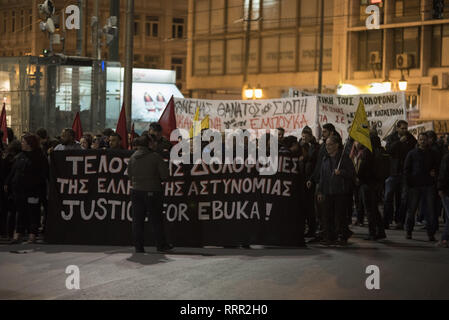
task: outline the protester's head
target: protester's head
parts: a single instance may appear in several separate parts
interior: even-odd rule
[[[322,135],[323,140],[326,141],[332,134],[332,133],[336,132],[335,126],[332,124],[328,123],[323,126]]]
[[[103,138],[103,137],[100,133],[99,135],[95,135],[92,140],[91,149],[98,150],[102,148]]]
[[[39,128],[36,132],[36,134],[39,138],[41,143],[47,141],[48,139],[48,135],[47,130],[43,128]]]
[[[80,140],[80,144],[82,149],[84,150],[88,150],[91,149],[92,141],[92,136],[90,135],[83,135],[83,136]]]
[[[337,154],[340,147],[340,144],[341,142],[338,136],[334,135],[330,135],[326,140],[326,149],[329,155],[334,156]]]
[[[421,149],[426,149],[428,145],[428,138],[426,134],[427,133],[420,133],[418,137],[418,148]]]
[[[122,148],[121,143],[122,145],[122,137],[117,133],[115,132],[111,134],[109,138],[109,143],[110,149],[120,149]]]
[[[436,143],[438,139],[438,138],[437,134],[433,131],[428,131],[424,133],[427,135],[429,145],[432,145]]]
[[[278,137],[278,141],[282,141],[284,139],[285,135],[285,129],[281,128],[277,128]]]
[[[157,147],[157,143],[158,139],[156,135],[149,134],[148,136],[147,134],[148,144],[148,148],[151,150],[156,151]]]
[[[61,134],[61,143],[64,145],[71,145],[75,143],[75,134],[74,130],[70,128],[67,128],[63,130]]]
[[[26,133],[22,138],[21,144],[22,150],[27,152],[32,151],[38,150],[40,147],[39,138],[35,135],[30,133]]]
[[[133,148],[142,149],[148,149],[149,143],[149,139],[148,135],[144,135],[138,138],[134,139],[133,144]]]
[[[396,130],[399,136],[399,137],[403,137],[403,136],[407,135],[408,131],[408,123],[406,121],[402,120],[401,120],[399,121],[398,121],[396,126]]]
[[[311,128],[307,126],[303,129],[302,134],[302,138],[303,142],[308,144],[312,142],[313,140],[313,133]]]
[[[149,135],[154,135],[158,141],[159,140],[162,138],[162,127],[159,123],[155,122],[154,122],[150,124],[149,129]]]
[[[103,139],[106,144],[110,143],[109,142],[109,139],[110,137],[114,132],[115,131],[109,128],[105,129],[102,133],[103,135]]]

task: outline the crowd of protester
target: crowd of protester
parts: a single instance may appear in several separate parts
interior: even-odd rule
[[[300,139],[293,136],[285,136],[284,129],[278,129],[279,153],[295,156],[300,158],[304,197],[305,235],[310,243],[322,243],[326,245],[345,244],[353,236],[351,225],[368,226],[366,241],[376,241],[386,239],[388,229],[403,230],[407,239],[412,239],[414,230],[417,224],[427,231],[428,241],[435,242],[441,219],[446,222],[441,239],[436,246],[448,248],[449,232],[449,134],[439,137],[432,131],[419,134],[417,141],[409,131],[407,122],[399,120],[393,133],[386,138],[383,146],[375,129],[370,134],[372,150],[351,139],[344,141],[331,123],[324,125],[321,131],[321,145],[309,127],[304,128]],[[32,133],[24,133],[20,140],[15,139],[12,131],[8,130],[8,145],[0,144],[1,159],[0,176],[2,187],[0,213],[0,234],[12,243],[21,243],[24,235],[28,235],[28,243],[34,243],[38,235],[45,232],[48,195],[49,155],[53,152],[68,150],[83,150],[122,149],[122,138],[129,139],[131,148],[147,155],[142,149],[147,140],[153,142],[147,148],[168,160],[172,144],[162,136],[162,129],[158,123],[152,123],[147,131],[141,133],[144,139],[138,138],[131,141],[131,137],[122,137],[111,129],[106,129],[100,134],[84,134],[78,143],[72,129],[64,129],[60,137],[50,138],[44,128]],[[246,150],[251,142],[245,139]]]

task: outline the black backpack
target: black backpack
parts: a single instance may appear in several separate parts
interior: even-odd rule
[[[390,176],[390,166],[391,156],[387,153],[383,147],[378,148],[374,149],[374,162],[375,178],[377,183],[384,184],[386,179]]]

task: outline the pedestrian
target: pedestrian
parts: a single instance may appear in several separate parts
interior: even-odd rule
[[[5,190],[2,204],[3,206],[3,214],[4,231],[8,239],[12,240],[14,233],[15,226],[16,220],[16,213],[13,195],[12,190],[8,189],[9,190]],[[2,164],[1,177],[2,177],[1,182],[2,190],[3,192],[3,186],[6,185],[6,180],[12,170],[15,161],[17,156],[21,151],[21,144],[19,140],[14,140],[8,144],[7,148],[1,160]]]
[[[418,138],[418,146],[407,155],[404,166],[404,173],[409,190],[408,191],[407,216],[406,221],[407,239],[412,239],[412,234],[415,224],[415,217],[420,201],[425,201],[425,214],[428,218],[427,227],[427,232],[429,241],[435,241],[435,234],[437,229],[434,218],[435,212],[435,192],[438,167],[437,155],[429,148],[427,134],[421,133]]]
[[[347,217],[348,197],[352,194],[355,175],[354,165],[346,154],[343,154],[343,149],[341,145],[341,139],[335,135],[331,135],[326,141],[326,147],[327,153],[323,159],[320,170],[320,180],[318,188],[318,202],[322,203],[323,207],[323,243],[326,245],[337,243],[344,245],[351,235],[347,221]]]
[[[136,253],[144,253],[144,225],[145,219],[148,213],[151,215],[150,219],[156,242],[158,252],[169,252],[173,247],[167,241],[164,230],[163,213],[163,203],[162,182],[168,178],[168,167],[161,155],[155,152],[156,144],[155,138],[151,136],[144,136],[136,140],[137,150],[130,158],[128,168],[128,173],[131,184],[132,216],[132,226],[133,240]]]
[[[405,218],[405,213],[407,209],[407,186],[403,172],[405,160],[409,152],[415,148],[417,141],[408,130],[408,123],[402,120],[397,122],[395,132],[386,138],[386,151],[390,156],[390,176],[386,179],[385,184],[384,209],[384,221],[385,229],[389,229],[393,219],[394,202],[395,204],[395,210],[394,219],[396,223],[396,229],[403,229]]]
[[[81,146],[75,140],[75,134],[74,130],[70,128],[67,128],[62,131],[61,136],[61,143],[53,150],[56,151],[77,150],[81,150]]]
[[[84,134],[80,140],[80,145],[83,150],[90,150],[92,145],[92,135],[88,134]]]
[[[166,139],[162,134],[163,129],[161,125],[156,122],[154,122],[150,124],[148,134],[154,136],[156,139],[156,147],[155,151],[161,155],[164,159],[165,160],[169,160],[170,158],[170,153],[172,146],[171,142]]]
[[[113,132],[109,137],[109,149],[114,150],[123,150],[122,143],[122,138],[119,133]]]
[[[365,214],[368,219],[369,236],[364,240],[369,240],[373,241],[387,238],[386,237],[385,231],[382,219],[377,207],[378,203],[377,195],[378,195],[376,175],[376,171],[372,169],[376,167],[374,154],[368,149],[357,141],[354,142],[355,150],[355,155],[353,160],[355,168],[356,176],[355,186],[357,186],[358,196],[362,204]]]
[[[445,216],[445,227],[443,233],[441,237],[441,241],[436,245],[440,247],[448,248],[449,246],[448,241],[449,243],[449,153],[446,153],[442,159],[441,166],[439,172],[437,187],[439,196],[440,196],[444,210]]]
[[[38,230],[40,225],[40,200],[42,193],[47,191],[45,187],[49,171],[47,159],[44,155],[40,147],[39,140],[36,135],[28,134],[23,136],[21,143],[22,152],[17,155],[14,164],[5,184],[5,192],[12,191],[17,212],[17,220],[14,238],[12,244],[20,243],[20,237],[28,230],[29,238],[28,243],[34,243],[38,234]]]
[[[310,127],[305,127],[302,132],[302,137],[300,141],[300,144],[303,149],[304,163],[304,169],[305,181],[311,181],[315,168],[317,164],[317,160],[320,147],[315,138],[312,131]],[[305,210],[306,218],[307,232],[305,236],[307,238],[312,238],[316,237],[316,233],[318,229],[318,219],[316,214],[315,201],[315,190],[312,185],[309,189],[306,184],[304,187],[305,191]]]

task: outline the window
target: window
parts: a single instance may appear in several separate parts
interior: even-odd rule
[[[207,34],[209,31],[209,19],[210,15],[209,8],[209,0],[196,0],[195,2],[194,0],[195,6],[195,17],[194,30],[196,34]]]
[[[301,0],[300,13],[300,24],[303,26],[308,25],[312,25],[317,26],[318,24],[319,8],[320,1],[315,1]]]
[[[172,61],[172,70],[175,70],[176,72],[176,80],[178,81],[182,81],[183,79],[183,59],[181,58],[172,58],[171,63]]]
[[[392,58],[396,68],[396,56],[399,54],[409,54],[413,56],[413,63],[412,68],[420,68],[420,29],[417,27],[410,27],[412,28],[394,29],[394,55]]]
[[[159,32],[159,17],[155,16],[147,16],[146,19],[146,37],[148,37],[157,38],[159,35],[158,30]]]
[[[395,7],[394,8],[395,11],[394,16],[394,20],[397,21],[412,21],[418,19],[420,19],[421,13],[420,15],[421,9],[421,0],[395,0],[394,3]]]
[[[24,30],[23,31],[24,27],[24,12],[22,9],[21,14],[21,24],[20,26],[22,33]]]
[[[7,13],[4,13],[3,16],[3,32],[6,33],[7,33]]]
[[[184,19],[182,18],[173,18],[172,34],[172,38],[177,38],[181,39],[184,38]]]
[[[224,33],[225,29],[225,19],[224,21],[225,15],[225,0],[213,0],[211,3],[211,33],[216,34]]]
[[[138,16],[136,19],[135,17],[134,26],[134,36],[139,36],[140,34],[140,20]]]
[[[11,32],[14,33],[15,31],[15,25],[16,19],[15,21],[16,16],[15,15],[15,11],[13,11],[12,14],[12,19],[11,28]]]
[[[383,32],[380,30],[374,30],[370,31],[358,32],[358,51],[357,64],[356,71],[362,71],[379,70],[379,66],[381,68],[382,64],[383,40]]]
[[[32,31],[33,25],[33,15],[32,10],[29,10],[29,31]]]
[[[145,55],[144,58],[144,60],[146,67],[153,69],[159,69],[161,64],[161,60],[159,56],[155,56]]]
[[[263,2],[263,18],[262,22],[264,30],[265,29],[272,29],[279,28],[280,16],[280,5],[279,1],[265,0]],[[247,14],[245,11],[245,16],[247,16]],[[257,16],[256,18],[253,19],[257,19]]]
[[[239,32],[243,30],[244,25],[243,21],[239,22],[244,17],[243,14],[243,7],[242,0],[228,0],[227,3],[227,32]]]
[[[449,67],[449,55],[447,54],[449,51],[449,25],[447,24],[445,25],[438,25],[433,27],[432,48],[432,67]]]

